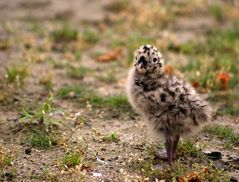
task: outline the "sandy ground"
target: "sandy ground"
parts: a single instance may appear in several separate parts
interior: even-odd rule
[[[16,176],[9,180],[18,181],[90,181],[147,181],[140,171],[136,172],[130,169],[129,164],[132,159],[147,159],[147,149],[155,143],[151,140],[147,128],[141,118],[136,115],[131,116],[127,113],[120,113],[119,111],[91,110],[88,108],[81,108],[74,102],[70,100],[57,99],[53,102],[56,107],[61,108],[60,116],[64,122],[58,131],[62,138],[62,144],[49,150],[42,150],[33,148],[30,155],[26,154],[25,150],[30,147],[25,141],[30,126],[19,123],[21,108],[24,104],[30,104],[36,102],[41,102],[47,97],[47,93],[39,82],[39,77],[52,73],[53,91],[56,91],[63,86],[68,85],[77,85],[86,84],[93,88],[98,92],[106,95],[114,93],[125,93],[125,83],[118,82],[108,84],[98,80],[93,76],[86,77],[81,80],[75,80],[68,77],[65,70],[56,68],[45,61],[30,65],[31,71],[30,76],[27,80],[23,88],[16,90],[12,96],[0,104],[0,143],[3,148],[12,150],[14,155],[13,168],[16,172]],[[109,0],[55,0],[13,0],[3,1],[0,1],[0,21],[9,25],[12,24],[17,27],[22,34],[17,35],[24,37],[29,21],[35,21],[44,22],[64,18],[71,22],[80,29],[84,22],[94,24],[102,21],[106,19],[110,16],[110,12],[103,10],[105,6],[113,2]],[[195,39],[203,39],[203,35],[216,24],[211,18],[197,17],[192,18],[180,17],[169,28],[174,37],[178,37],[178,42],[184,42]],[[59,164],[60,159],[64,156],[67,151],[79,148],[84,149],[86,153],[85,158],[90,167],[84,166],[86,169],[82,172],[78,168],[74,169],[64,170]],[[198,137],[201,142],[209,146],[205,150],[212,151],[222,151],[224,161],[228,161],[229,158],[238,159],[239,147],[229,150],[224,150],[219,140],[211,140],[210,136],[201,133]],[[21,47],[13,44],[12,49],[5,51],[0,51],[0,73],[4,77],[5,66],[16,62],[23,53]],[[100,70],[111,69],[112,65],[117,65],[117,63],[104,64],[95,62],[91,55],[104,47],[100,45],[95,45],[92,49],[86,50],[82,58],[82,64]],[[215,123],[228,124],[234,126],[235,130],[239,131],[239,122],[238,118],[223,116],[214,121]],[[167,57],[170,63],[185,62],[185,57],[182,55],[178,55],[167,53]],[[101,137],[114,132],[118,134],[120,142],[104,142]],[[125,80],[127,76],[127,70],[120,66],[115,73],[117,76],[118,80]],[[75,117],[80,113],[86,113],[87,116],[83,125],[79,124]],[[239,178],[239,170],[228,168],[228,172],[236,178]],[[57,52],[47,53],[52,57],[56,57],[63,58]],[[10,36],[0,26],[0,36]],[[53,177],[46,176],[46,170],[49,170]],[[36,44],[40,44],[41,40],[37,40]],[[62,62],[68,58],[60,60]],[[159,32],[164,34],[168,32]],[[9,88],[11,91],[15,88]]]

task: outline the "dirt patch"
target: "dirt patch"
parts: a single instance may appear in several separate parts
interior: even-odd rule
[[[61,0],[41,1],[0,1],[0,19],[2,27],[0,31],[0,73],[1,77],[0,90],[0,130],[1,136],[0,145],[6,155],[8,148],[11,152],[12,159],[0,167],[0,178],[11,181],[142,181],[150,181],[160,179],[159,170],[167,167],[165,162],[157,158],[158,152],[164,152],[163,143],[158,144],[153,141],[142,118],[129,109],[125,94],[125,87],[128,70],[131,63],[134,49],[143,44],[157,44],[165,55],[166,62],[171,65],[173,71],[197,86],[199,91],[204,92],[206,99],[210,93],[216,92],[216,88],[211,86],[212,76],[198,80],[204,73],[199,70],[208,66],[206,61],[211,62],[220,52],[216,54],[212,50],[221,50],[216,45],[207,44],[213,48],[202,54],[200,48],[206,45],[198,46],[191,42],[201,43],[211,37],[210,32],[216,27],[220,31],[220,26],[225,25],[225,21],[218,20],[211,14],[207,4],[202,6],[205,17],[190,10],[196,7],[191,3],[184,5],[176,1],[171,4],[162,1],[160,5],[149,2],[145,3],[140,1],[134,4],[126,0],[118,1],[77,0],[65,1]],[[238,163],[238,143],[229,149],[225,148],[225,140],[202,132],[196,136],[192,143],[182,147],[186,151],[182,151],[177,162],[183,165],[185,172],[175,171],[183,175],[192,170],[196,170],[191,164],[195,163],[209,165],[208,159],[204,161],[197,155],[202,151],[197,146],[203,146],[203,152],[220,151],[223,158],[213,163],[216,174],[221,174],[219,169],[223,168],[229,176],[239,177]],[[217,124],[230,126],[237,136],[239,128],[238,112],[235,107],[222,116],[218,116],[211,125]],[[96,62],[98,57],[119,48],[122,50],[122,55],[109,62]],[[64,157],[72,152],[79,154],[79,159],[71,159],[74,165],[70,167],[63,163]],[[233,76],[238,74],[229,63],[221,66],[221,62],[213,66],[222,67]],[[222,105],[229,107],[233,99],[221,100],[216,104],[210,101],[216,110]],[[37,133],[45,134],[37,145],[31,143],[32,136]],[[229,56],[238,56],[233,47],[227,47],[228,52],[223,52]],[[52,35],[54,31],[65,37],[63,42]],[[47,138],[51,134],[57,135],[57,141]],[[225,46],[234,34],[229,31],[229,39],[225,38]],[[197,60],[201,61],[206,65],[193,65]],[[233,92],[237,87],[228,87],[228,91]],[[229,23],[232,28],[233,22],[225,15]],[[179,175],[165,178],[171,180],[179,176]],[[53,94],[52,102],[47,103]],[[59,126],[55,124],[56,120],[60,122]],[[174,175],[171,169],[168,174]],[[27,74],[23,73],[25,67]],[[196,153],[197,157],[191,155]]]

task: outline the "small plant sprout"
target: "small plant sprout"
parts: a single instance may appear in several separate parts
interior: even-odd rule
[[[42,149],[49,149],[49,148],[58,144],[58,139],[56,135],[50,134],[44,131],[34,131],[32,135],[31,134],[29,142],[32,147]]]
[[[69,76],[70,77],[76,79],[83,79],[85,76],[90,70],[89,68],[83,67],[75,68],[77,67],[70,66],[69,68],[68,66],[67,73]]]
[[[109,135],[103,137],[102,140],[106,142],[118,142],[120,140],[118,136],[114,131],[113,133],[112,133]]]
[[[16,67],[18,66],[15,66],[11,67],[7,67],[6,70],[6,74],[5,76],[8,82],[11,83],[17,83],[15,84],[20,85],[24,83],[24,79],[28,76],[28,71],[26,66],[22,66]]]
[[[16,171],[14,167],[13,169],[13,156],[11,151],[10,150],[6,150],[2,149],[1,145],[0,148],[0,180],[5,182],[6,181],[16,181],[12,179],[16,176]]]
[[[222,10],[224,10],[221,6],[217,5],[213,5],[209,7],[209,9],[211,13],[214,17],[216,20],[221,21],[225,18],[224,15],[225,17],[224,11]]]
[[[67,154],[63,157],[62,161],[62,165],[68,168],[74,167],[78,165],[82,162],[83,158],[82,154],[78,152],[71,152]]]
[[[5,50],[9,49],[12,45],[12,42],[8,39],[1,40],[0,38],[0,50]]]
[[[82,54],[80,50],[76,50],[74,53],[75,57],[77,61],[80,61],[82,57]]]
[[[53,96],[51,92],[50,94],[46,101],[41,105],[37,111],[32,111],[34,112],[29,111],[24,108],[23,107],[21,121],[28,122],[37,122],[42,125],[44,125],[47,130],[49,127],[50,126],[60,126],[61,124],[60,120],[59,119],[55,119],[52,112],[53,111],[52,107],[53,101]]]
[[[7,166],[11,166],[12,164],[13,159],[11,153],[8,152],[3,150],[0,145],[0,172]]]
[[[111,73],[103,74],[99,75],[98,78],[99,80],[104,82],[108,84],[111,84],[117,81],[117,79],[115,75],[115,74],[112,73],[114,72],[109,72]]]
[[[55,42],[67,42],[76,41],[78,37],[78,31],[70,26],[71,25],[65,24],[58,29],[54,30],[51,34],[52,37]]]
[[[89,29],[87,29],[83,32],[82,37],[83,35],[83,40],[90,44],[94,44],[98,42],[99,40],[99,38],[97,34],[93,31]]]

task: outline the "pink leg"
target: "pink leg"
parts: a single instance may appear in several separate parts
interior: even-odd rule
[[[168,159],[168,164],[171,165],[172,165],[173,155],[173,143],[172,139],[168,136],[166,136],[166,140],[165,145],[166,150]]]
[[[174,161],[176,158],[176,152],[177,146],[180,136],[178,135],[176,135],[173,140],[173,145],[172,149],[173,147],[172,152],[172,157]]]

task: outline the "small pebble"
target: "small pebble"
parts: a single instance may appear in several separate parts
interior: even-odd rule
[[[238,182],[238,181],[235,177],[231,177],[230,180],[230,182]]]
[[[101,151],[106,151],[106,148],[101,148]]]
[[[33,170],[31,172],[33,176],[36,172],[36,170]]]
[[[95,172],[93,174],[94,177],[101,177],[103,175],[101,173]]]
[[[217,151],[214,151],[210,153],[206,153],[206,155],[207,155],[209,159],[214,160],[220,160],[222,157],[222,153]]]
[[[106,178],[102,181],[105,182],[110,182],[112,181]]]
[[[9,121],[17,122],[18,118],[16,117],[11,117],[6,120]]]
[[[30,147],[25,149],[25,154],[30,155],[32,151],[32,149]]]
[[[14,176],[14,174],[10,172],[6,172],[3,177],[4,177],[8,180],[6,181],[12,181],[12,180]]]

